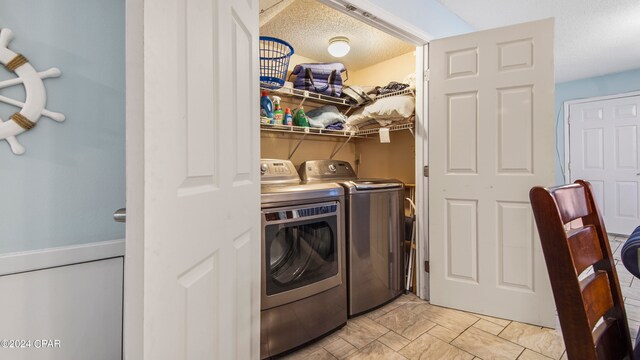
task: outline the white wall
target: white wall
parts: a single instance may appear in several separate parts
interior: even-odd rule
[[[39,359],[56,360],[112,360],[121,359],[122,351],[123,258],[124,241],[120,241],[1,255],[0,262],[0,307],[4,311],[0,323],[0,341],[24,340],[17,344],[0,343],[0,359],[33,360]]]

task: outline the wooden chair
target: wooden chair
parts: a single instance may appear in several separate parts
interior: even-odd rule
[[[605,227],[597,206],[593,198],[592,188],[588,182],[579,180],[574,184],[550,188],[535,187],[530,190],[530,198],[546,262],[559,317],[567,353],[570,360],[621,359],[633,359],[633,350],[618,279]],[[593,273],[585,277],[579,276],[593,265]]]

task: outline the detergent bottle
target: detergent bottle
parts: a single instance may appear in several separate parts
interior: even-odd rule
[[[283,125],[284,121],[284,113],[280,105],[281,98],[277,96],[273,96],[273,102],[275,109],[273,112],[273,123],[276,125]]]
[[[293,119],[294,125],[304,127],[309,127],[309,123],[307,119],[307,117],[302,106],[300,106],[300,107],[294,110],[294,115]]]
[[[284,125],[291,126],[293,125],[293,119],[291,111],[291,109],[287,107],[285,110],[284,119]]]
[[[261,123],[271,123],[274,116],[273,103],[269,97],[269,91],[262,91],[261,96],[260,103],[261,109],[260,111]]]

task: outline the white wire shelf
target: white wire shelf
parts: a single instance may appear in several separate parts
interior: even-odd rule
[[[316,128],[309,127],[293,126],[281,125],[265,124],[261,124],[261,130],[272,132],[280,132],[294,134],[319,135],[325,135],[339,137],[359,137],[355,131],[341,130],[336,130]]]
[[[396,125],[392,125],[387,127],[374,128],[370,129],[366,129],[356,132],[357,135],[361,137],[369,135],[378,134],[380,129],[383,128],[388,128],[390,132],[391,131],[407,130],[411,130],[414,128],[414,124],[415,123],[411,122],[409,123],[405,123]]]
[[[324,103],[346,106],[351,106],[347,100],[347,99],[335,97],[330,96],[309,91],[296,89],[287,87],[283,87],[277,90],[273,90],[262,88],[260,89],[269,91],[273,94],[281,96],[290,96],[305,100],[312,100]]]
[[[377,128],[366,129],[357,131],[323,129],[317,128],[281,125],[265,124],[261,124],[261,130],[271,132],[279,132],[293,134],[320,135],[324,135],[338,137],[366,138],[370,135],[378,134],[380,129],[381,128],[387,128],[391,131],[408,130],[412,130],[414,127],[414,122],[406,123]]]
[[[389,97],[405,95],[410,95],[414,97],[415,97],[415,94],[414,89],[409,88],[401,90],[385,94],[376,96],[375,99],[379,99]]]
[[[349,107],[346,112],[347,114],[354,106],[345,98],[339,98],[304,90],[296,89],[287,87],[283,87],[277,90],[272,90],[265,88],[261,88],[261,90],[266,90],[271,92],[272,94],[282,96],[289,96],[295,98],[301,99],[300,106],[307,100],[313,101],[325,104],[332,104]],[[376,96],[374,100],[395,96],[410,95],[415,97],[415,89],[405,89],[403,90]]]

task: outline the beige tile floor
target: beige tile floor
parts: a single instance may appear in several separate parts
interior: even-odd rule
[[[470,360],[516,359],[523,360],[567,359],[562,338],[557,330],[435,306],[412,295],[403,295],[394,301],[376,310],[349,320],[345,327],[283,358],[288,360],[297,359],[348,359],[353,360],[368,359],[393,360],[397,359]],[[629,274],[620,261],[620,252],[622,244],[627,238],[610,235],[610,244],[615,259],[630,326],[632,338],[635,338],[640,321],[640,280]]]

